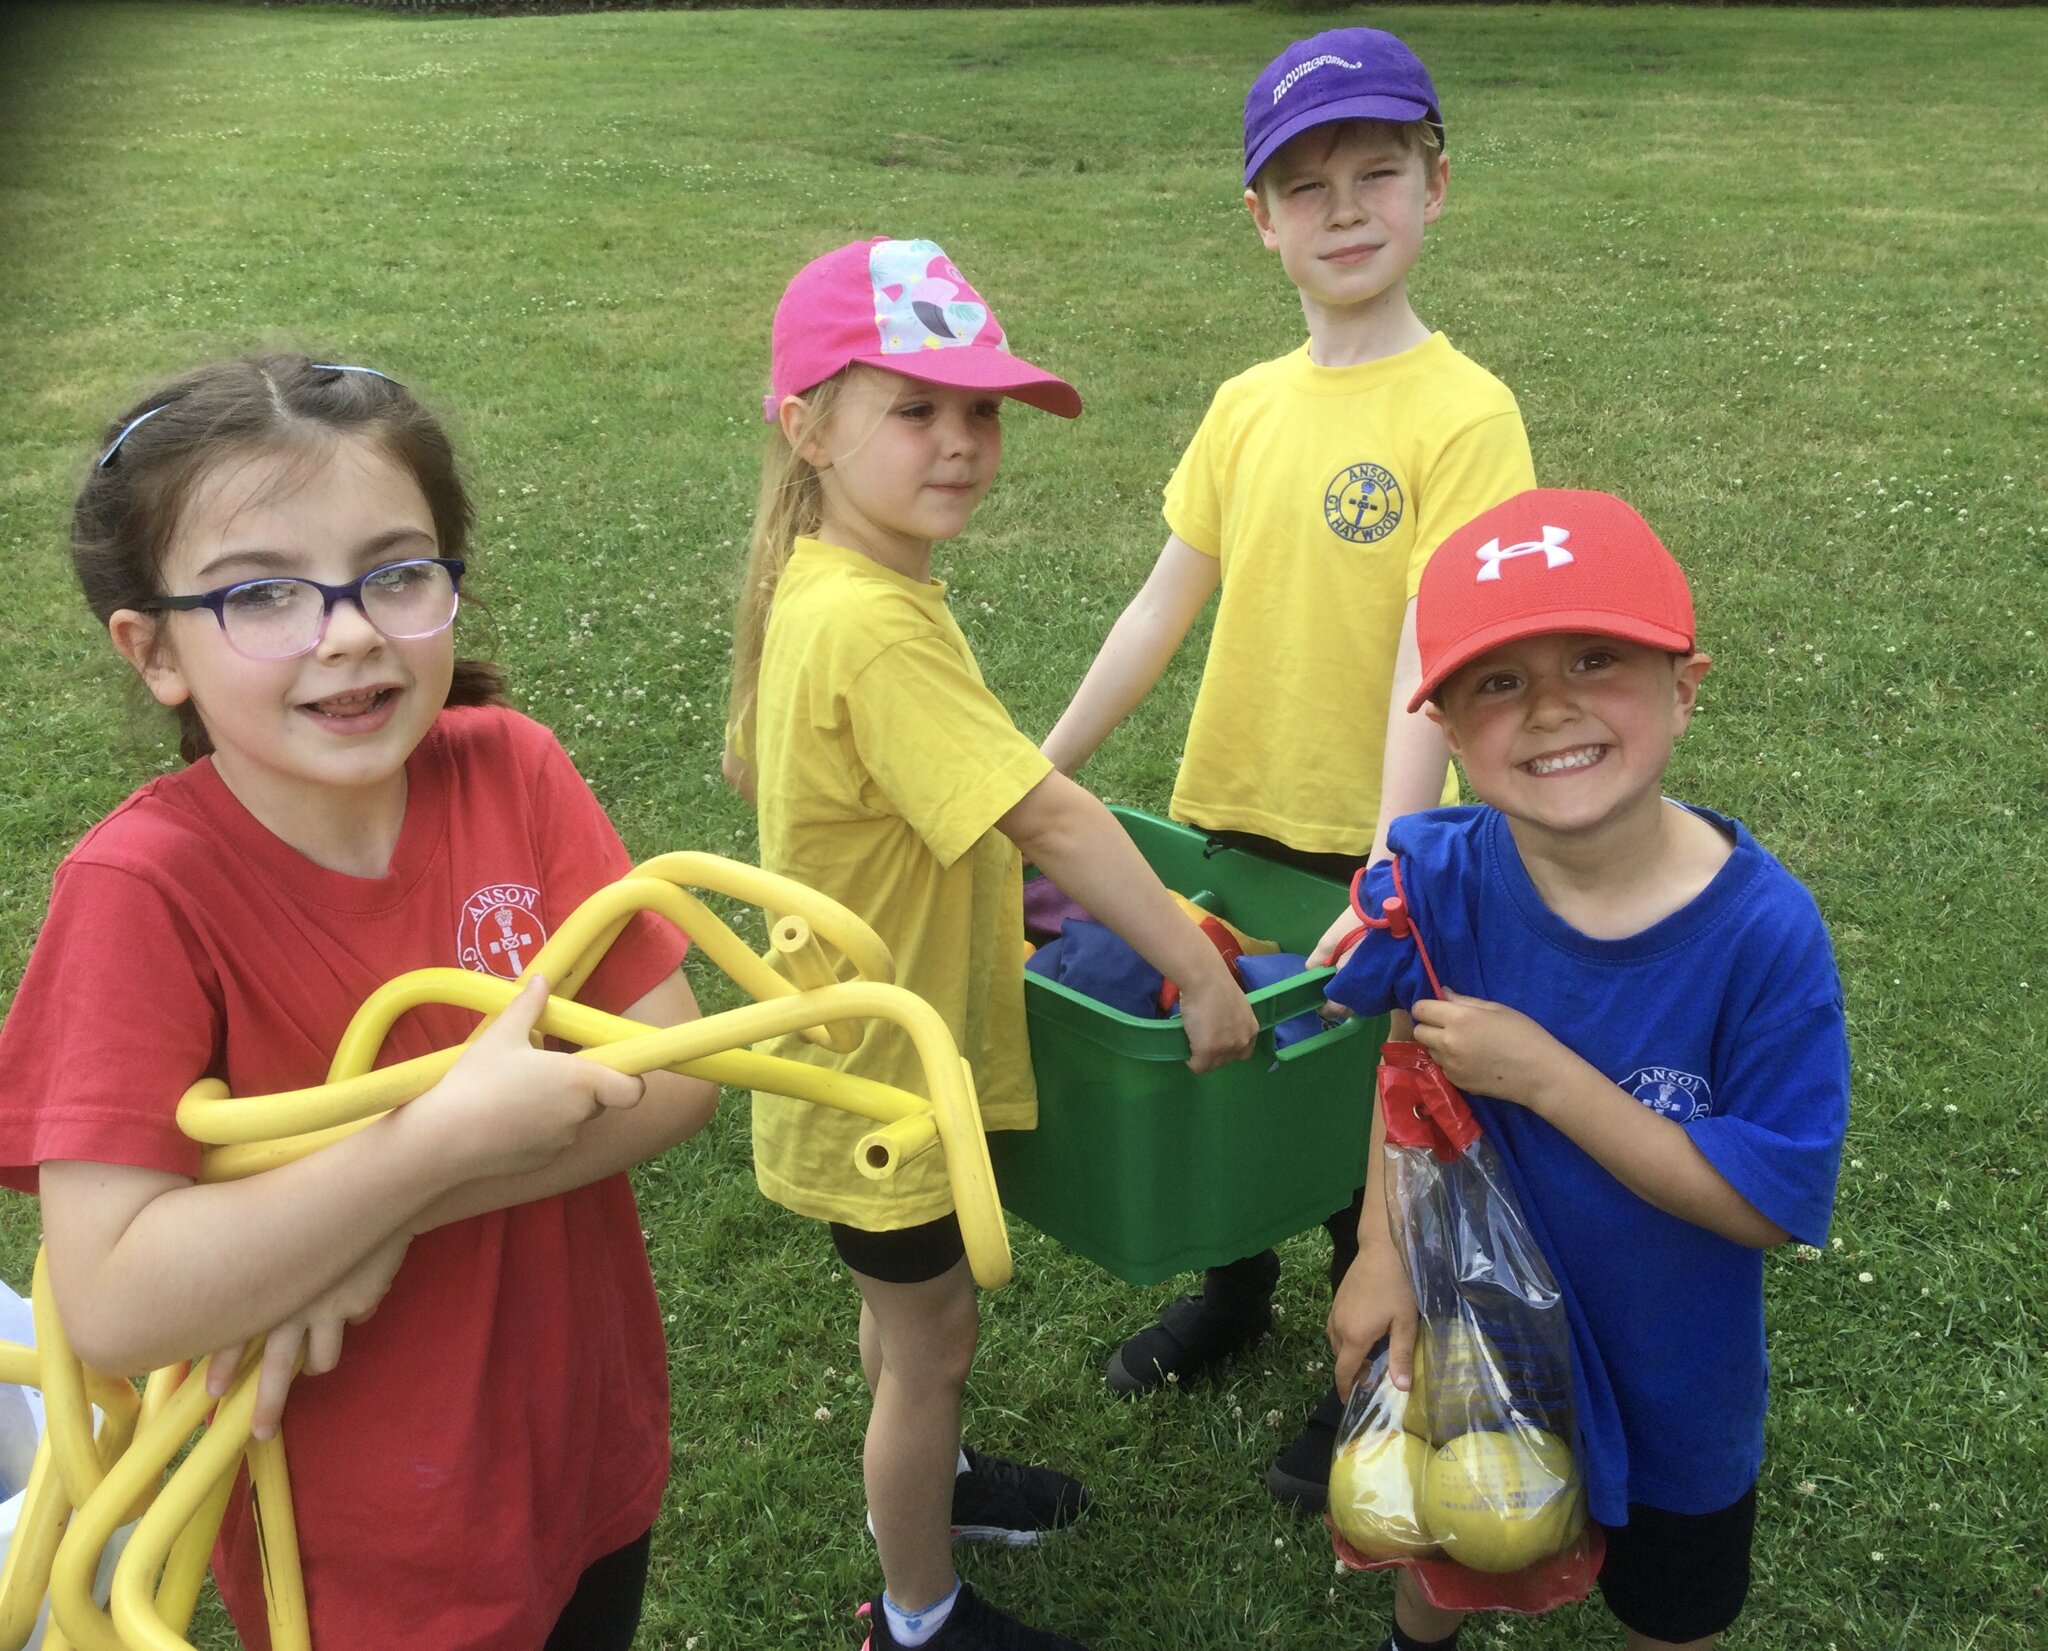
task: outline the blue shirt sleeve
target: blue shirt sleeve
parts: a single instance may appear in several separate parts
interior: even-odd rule
[[[1843,1009],[1838,998],[1762,1028],[1743,1028],[1721,1084],[1728,1111],[1688,1123],[1691,1139],[1713,1166],[1751,1205],[1795,1239],[1817,1247],[1825,1243],[1838,1174],[1849,1100],[1849,1058]]]
[[[1395,1008],[1406,1009],[1419,999],[1431,995],[1414,940],[1394,938],[1386,929],[1371,928],[1324,990],[1327,998],[1361,1015],[1376,1016]],[[1377,917],[1393,891],[1391,861],[1380,861],[1367,870],[1361,895],[1366,910]]]

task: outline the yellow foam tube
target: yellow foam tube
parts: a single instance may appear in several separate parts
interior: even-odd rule
[[[847,907],[799,882],[762,869],[698,851],[680,851],[654,857],[635,867],[632,875],[661,879],[675,884],[719,893],[772,912],[802,914],[820,938],[844,955],[858,976],[875,983],[894,983],[894,957],[873,930]]]
[[[948,1175],[974,1275],[983,1288],[998,1288],[1010,1275],[1008,1247],[977,1109],[945,1024],[924,1000],[899,987],[854,980],[658,1030],[566,1000],[551,998],[539,1021],[541,1031],[584,1046],[578,1053],[617,1070],[639,1072],[663,1068],[811,1100],[890,1124],[923,1113],[947,1154]],[[451,1048],[311,1089],[253,1098],[223,1098],[216,1084],[195,1085],[178,1107],[178,1122],[186,1135],[225,1147],[259,1144],[266,1133],[332,1129],[365,1113],[378,1115],[432,1087],[462,1053]],[[891,1022],[910,1035],[932,1093],[929,1102],[888,1086],[730,1045],[763,1041],[827,1019],[877,1019]],[[459,969],[418,970],[381,988],[361,1013],[389,1022],[423,1003],[448,1003],[490,1014],[502,1010],[520,988],[513,983]],[[290,1141],[271,1141],[238,1158],[210,1152],[203,1174],[209,1180],[236,1178],[297,1156]],[[864,1174],[876,1170],[865,1140],[854,1156]]]
[[[0,1651],[20,1651],[32,1633],[47,1589],[51,1566],[71,1512],[54,1459],[47,1429],[35,1452],[12,1539],[0,1568]]]
[[[95,1448],[83,1367],[70,1353],[69,1341],[56,1310],[44,1255],[39,1251],[32,1276],[31,1305],[38,1348],[43,1356],[42,1388],[45,1405],[45,1437],[49,1439],[67,1499],[73,1507],[81,1506],[105,1476]]]
[[[594,895],[567,918],[529,966],[551,983],[537,1032],[578,1046],[578,1055],[632,1074],[664,1069],[833,1107],[875,1123],[854,1152],[862,1173],[881,1178],[935,1146],[941,1148],[971,1269],[985,1289],[1007,1283],[1012,1264],[971,1076],[941,1018],[921,998],[893,984],[894,962],[875,933],[843,906],[792,881],[707,854],[660,855]],[[0,1346],[0,1378],[42,1386],[49,1420],[15,1542],[0,1576],[0,1651],[26,1640],[45,1590],[53,1606],[46,1644],[54,1651],[181,1651],[216,1535],[242,1460],[247,1459],[264,1548],[272,1643],[280,1651],[312,1651],[282,1440],[250,1441],[258,1362],[243,1367],[198,1443],[185,1448],[214,1402],[205,1390],[206,1364],[155,1371],[140,1397],[131,1384],[84,1370],[70,1350],[40,1256],[32,1295],[39,1347]],[[431,1088],[463,1054],[459,1046],[384,1067],[374,1065],[393,1024],[412,1009],[440,1003],[495,1017],[523,985],[458,969],[424,969],[392,980],[363,1003],[339,1042],[324,1085],[268,1097],[233,1097],[218,1080],[196,1082],[178,1104],[179,1126],[204,1145],[202,1180],[253,1175],[340,1139]],[[651,911],[687,930],[699,954],[723,969],[756,1001],[671,1028],[650,1027],[573,1001],[614,940],[640,911]],[[911,1040],[926,1095],[750,1047],[792,1033],[842,1053],[857,1047],[870,1021],[888,1022]],[[756,955],[691,888],[754,903],[772,914],[769,954]],[[110,1611],[100,1611],[90,1593],[101,1553],[122,1523],[136,1526],[116,1570]],[[838,950],[855,974],[842,981],[821,941]]]
[[[793,981],[803,990],[819,989],[836,983],[836,974],[808,922],[800,916],[787,915],[774,924],[770,936],[771,950],[782,959]],[[822,1039],[825,1046],[839,1053],[848,1053],[859,1047],[863,1033],[856,1023],[842,1022],[805,1031],[805,1037]]]
[[[182,1639],[189,1631],[208,1570],[212,1553],[238,1477],[235,1464],[219,1477],[175,1542],[158,1588],[157,1616]],[[296,1567],[291,1575],[302,1589]]]
[[[256,1512],[263,1531],[270,1633],[273,1651],[310,1651],[310,1634],[282,1446],[278,1440],[252,1444],[248,1436],[257,1393],[257,1366],[239,1372],[210,1425],[137,1525],[114,1571],[110,1614],[126,1651],[189,1651],[180,1626],[173,1629],[155,1592],[158,1575],[166,1570],[185,1532],[211,1502],[224,1475],[231,1483],[236,1467],[247,1452]]]

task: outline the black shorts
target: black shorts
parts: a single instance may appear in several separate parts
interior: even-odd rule
[[[1631,1502],[1627,1526],[1605,1529],[1606,1554],[1598,1580],[1607,1607],[1624,1626],[1649,1638],[1681,1644],[1721,1633],[1731,1626],[1742,1610],[1751,1578],[1751,1550],[1756,1511],[1756,1485],[1729,1507],[1703,1515],[1683,1515]]]
[[[964,1243],[956,1215],[949,1213],[936,1220],[908,1228],[877,1232],[837,1223],[829,1224],[835,1248],[845,1264],[855,1272],[889,1283],[916,1284],[942,1276],[964,1257]]]
[[[547,1639],[543,1651],[630,1651],[640,1620],[651,1551],[651,1532],[591,1564],[581,1575],[575,1591]]]
[[[1255,834],[1226,830],[1208,831],[1209,842],[1216,847],[1237,849],[1277,863],[1288,865],[1343,885],[1347,890],[1356,871],[1367,863],[1367,854],[1322,853],[1298,850],[1276,840]]]

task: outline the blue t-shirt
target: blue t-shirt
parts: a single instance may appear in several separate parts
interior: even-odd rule
[[[1488,807],[1455,807],[1397,820],[1390,836],[1414,922],[1446,989],[1515,1007],[1645,1105],[1680,1123],[1719,1173],[1764,1216],[1804,1243],[1824,1244],[1848,1111],[1849,1067],[1841,988],[1828,936],[1812,897],[1738,822],[1694,808],[1733,841],[1732,853],[1700,896],[1646,930],[1621,940],[1590,939],[1549,911],[1529,879],[1503,815]],[[1766,1391],[1761,1253],[1662,1211],[1637,1196],[1562,1133],[1522,1106],[1473,1095],[1474,1111],[1498,1151],[1562,1288],[1574,1340],[1576,1393],[1592,1515],[1604,1524],[1624,1524],[1630,1500],[1683,1514],[1715,1511],[1739,1499],[1761,1469]],[[1372,930],[1328,987],[1328,996],[1365,1015],[1434,996],[1414,943]],[[1394,890],[1389,862],[1367,873],[1365,905],[1374,912]]]

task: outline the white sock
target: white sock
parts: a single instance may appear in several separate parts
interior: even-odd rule
[[[884,1591],[883,1601],[890,1637],[897,1645],[908,1648],[924,1645],[937,1634],[949,1617],[960,1593],[961,1584],[957,1576],[954,1584],[939,1601],[915,1613],[907,1613]]]
[[[959,1451],[956,1469],[956,1477],[971,1471],[971,1465],[963,1446]]]

